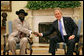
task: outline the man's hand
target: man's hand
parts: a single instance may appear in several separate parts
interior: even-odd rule
[[[32,35],[33,33],[36,37],[37,36],[41,37],[43,35],[40,33],[36,32],[32,32]]]
[[[74,37],[76,36],[72,35],[69,37],[69,40],[76,38]]]

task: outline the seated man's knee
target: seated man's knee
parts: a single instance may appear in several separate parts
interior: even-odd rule
[[[56,38],[55,37],[51,37],[50,40],[50,42],[52,42],[56,41]]]
[[[67,42],[69,43],[75,43],[75,41],[76,40],[72,39]]]
[[[15,43],[15,42],[14,38],[10,38],[12,39],[8,39],[8,43],[11,44]]]
[[[22,42],[28,42],[27,38],[25,37],[26,38],[22,38]]]
[[[54,39],[55,38],[50,38],[50,41],[53,41]]]
[[[8,42],[14,42],[14,38],[8,38]]]

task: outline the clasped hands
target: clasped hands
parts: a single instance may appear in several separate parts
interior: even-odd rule
[[[75,35],[71,35],[69,38],[69,40],[76,38],[75,37]]]
[[[35,36],[42,37],[42,33],[34,32],[31,33],[35,35]],[[74,37],[76,36],[73,35],[69,36],[69,40],[74,39]]]
[[[34,34],[36,36],[41,37],[42,35],[42,33],[34,32],[31,33]]]

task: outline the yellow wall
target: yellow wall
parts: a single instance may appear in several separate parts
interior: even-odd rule
[[[18,17],[17,16],[17,15],[14,13],[20,9],[27,9],[25,7],[27,3],[27,1],[12,1],[12,12],[7,12],[8,15],[7,20],[13,20]],[[80,18],[83,19],[83,1],[81,1],[81,6],[82,4],[80,11]],[[2,12],[1,11],[1,13],[2,13]],[[2,18],[2,17],[1,16],[1,18]]]
[[[25,9],[25,7],[27,3],[26,1],[12,1],[12,12],[8,12],[8,20],[13,20],[18,17],[17,16],[17,15],[14,13],[20,9]]]
[[[83,1],[79,1],[81,2],[80,13],[80,19],[83,19]]]
[[[27,9],[25,7],[27,3],[27,1],[12,1],[12,12],[7,12],[8,16],[7,17],[7,21],[14,20],[16,18],[18,18],[18,16],[14,13],[20,9],[25,9],[23,10]],[[7,30],[8,33],[8,27],[7,25],[6,29],[7,27],[6,31]],[[2,21],[2,16],[1,19]],[[1,13],[2,13],[2,12],[1,11]],[[1,24],[2,24],[2,23],[1,22]]]
[[[80,12],[79,16],[80,14],[80,19],[82,19],[81,31],[81,34],[83,34],[83,1],[79,1],[81,2]]]
[[[26,7],[27,1],[12,1],[12,12],[7,12],[8,15],[7,20],[7,21],[11,20],[15,20],[13,19],[17,18],[17,15],[14,13],[20,9],[22,9],[26,10],[25,5]],[[83,19],[83,1],[81,1],[81,5],[82,5],[80,9],[80,19]],[[8,33],[8,29],[6,29],[7,31]],[[1,19],[2,21],[2,16]],[[78,10],[78,12],[79,12],[79,11]],[[2,13],[2,12],[1,11],[1,13]],[[27,17],[28,17],[28,16],[27,15]],[[1,22],[1,24],[2,24],[2,23]],[[8,27],[7,26],[7,28],[8,28]],[[82,30],[83,30],[83,29],[82,28]]]

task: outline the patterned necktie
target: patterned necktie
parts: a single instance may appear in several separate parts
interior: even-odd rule
[[[59,20],[59,29],[61,33],[62,37],[63,41],[64,39],[63,34],[63,30],[61,20]]]

